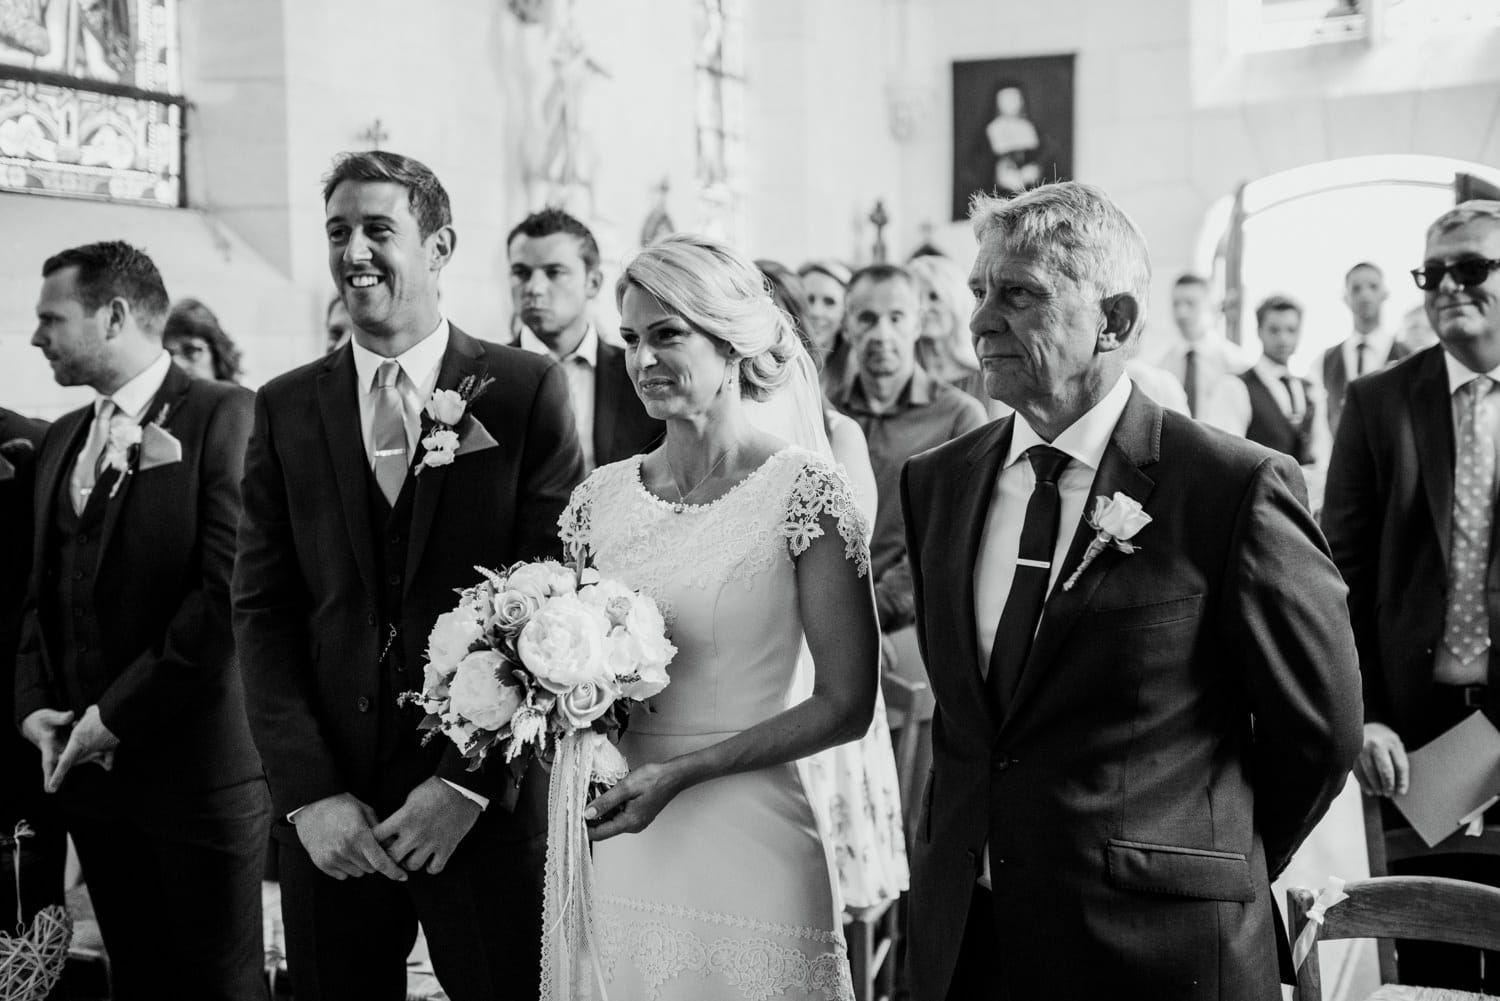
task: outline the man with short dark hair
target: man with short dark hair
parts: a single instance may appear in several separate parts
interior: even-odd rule
[[[1250,365],[1237,345],[1232,345],[1215,327],[1210,308],[1210,290],[1207,280],[1195,274],[1185,273],[1177,278],[1172,289],[1172,314],[1179,336],[1153,363],[1168,372],[1182,384],[1191,416],[1200,416],[1222,381],[1243,371]]]
[[[1381,269],[1372,262],[1360,262],[1346,272],[1344,300],[1350,311],[1354,328],[1351,336],[1324,352],[1319,371],[1326,398],[1327,421],[1330,432],[1336,432],[1342,412],[1348,384],[1354,379],[1377,371],[1409,354],[1411,350],[1398,339],[1396,330],[1388,328],[1382,323],[1382,307],[1388,296]]]
[[[868,444],[877,490],[877,509],[870,555],[881,631],[888,633],[913,623],[915,611],[899,501],[899,472],[908,458],[986,423],[984,407],[966,393],[931,377],[915,360],[921,306],[915,281],[903,267],[877,263],[854,273],[848,287],[844,327],[856,357],[856,375],[830,399],[836,408],[859,424]]]
[[[239,483],[252,415],[252,393],[230,383],[194,379],[174,366],[161,341],[170,300],[150,257],[124,242],[106,242],[66,250],[45,262],[33,344],[47,356],[58,384],[90,386],[96,401],[61,418],[46,434],[36,468],[32,587],[17,666],[15,718],[39,750],[46,789],[55,793],[79,856],[111,964],[112,996],[121,1001],[164,997],[238,1000],[263,996],[260,885],[268,812],[265,782],[248,726],[229,620],[229,588],[240,502]]]
[[[564,368],[587,469],[644,452],[664,434],[664,425],[647,414],[626,371],[624,350],[601,339],[590,321],[587,308],[601,287],[600,256],[593,234],[583,223],[559,208],[547,208],[529,216],[512,230],[507,240],[512,300],[522,323],[516,345],[535,354],[556,359]]]
[[[402,997],[405,961],[421,921],[437,976],[453,1001],[535,998],[538,988],[546,772],[535,768],[517,788],[502,763],[474,771],[449,740],[421,743],[421,710],[397,704],[400,692],[422,688],[425,645],[437,616],[455,607],[455,590],[479,582],[475,564],[496,567],[560,552],[556,520],[583,471],[563,373],[551,360],[469,337],[443,317],[438,278],[454,253],[457,238],[446,193],[430,168],[399,153],[376,151],[341,155],[324,183],[329,269],[354,325],[349,345],[266,384],[257,395],[255,429],[245,463],[244,508],[234,580],[234,621],[254,729],[271,787],[290,970],[299,1001]],[[451,425],[459,443],[438,462],[426,443],[437,426],[427,407],[437,389],[461,393],[465,413]]]
[[[1319,434],[1320,416],[1312,383],[1293,374],[1287,366],[1300,342],[1303,310],[1299,304],[1286,296],[1274,295],[1264,300],[1255,311],[1258,335],[1262,345],[1262,358],[1249,370],[1232,379],[1223,380],[1200,416],[1206,422],[1295,458],[1303,466],[1313,465],[1326,455],[1323,437]]]
[[[1440,343],[1349,384],[1330,464],[1322,523],[1345,582],[1365,686],[1363,746],[1354,771],[1365,793],[1387,798],[1412,791],[1408,754],[1479,711],[1500,726],[1500,657],[1494,623],[1500,622],[1500,594],[1491,583],[1500,571],[1500,549],[1494,545],[1497,449],[1500,426],[1500,201],[1471,200],[1446,211],[1427,230],[1424,260],[1414,275]],[[1401,942],[1396,946],[1402,982],[1500,995],[1500,955],[1437,943]],[[1392,864],[1395,873],[1435,875],[1500,885],[1500,859],[1457,851]],[[1392,807],[1384,816],[1389,827],[1407,826]]]

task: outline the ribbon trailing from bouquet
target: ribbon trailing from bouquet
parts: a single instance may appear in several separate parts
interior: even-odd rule
[[[593,868],[584,811],[589,799],[591,780],[611,784],[623,777],[623,760],[604,735],[588,729],[569,733],[559,738],[549,786],[547,845],[544,869],[543,930],[541,957],[540,1001],[586,1001],[591,995],[590,972],[600,1001],[608,1001],[593,929],[594,901]]]
[[[1308,920],[1294,943],[1292,956],[1294,969],[1298,970],[1316,944],[1318,933],[1328,909],[1347,898],[1344,891],[1345,881],[1341,878],[1334,876],[1328,876],[1327,885],[1317,893],[1314,902],[1307,915]]]

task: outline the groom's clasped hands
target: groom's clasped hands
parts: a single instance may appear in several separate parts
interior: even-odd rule
[[[436,778],[430,778],[412,790],[402,806],[382,821],[369,805],[349,793],[324,798],[298,811],[292,819],[299,838],[317,869],[338,880],[376,873],[398,882],[406,882],[409,872],[440,873],[481,812],[479,806]]]

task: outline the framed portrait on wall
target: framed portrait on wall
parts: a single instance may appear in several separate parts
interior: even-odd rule
[[[1074,110],[1074,54],[953,62],[953,190],[952,217],[956,222],[967,218],[969,198],[976,192],[1011,195],[1041,183],[1072,178]]]

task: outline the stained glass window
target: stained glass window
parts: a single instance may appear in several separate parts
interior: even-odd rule
[[[182,205],[182,129],[185,103],[180,93],[175,0],[0,0],[0,190],[171,206]]]

